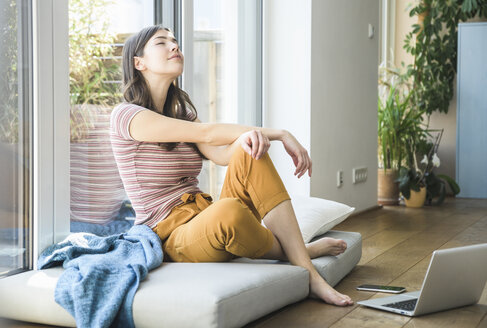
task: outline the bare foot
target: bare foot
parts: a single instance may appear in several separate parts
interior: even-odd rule
[[[310,292],[309,297],[311,298],[320,299],[329,304],[340,306],[344,306],[353,305],[354,303],[349,296],[340,293],[327,284],[325,280],[321,276],[312,278],[310,275]]]
[[[347,248],[347,244],[344,240],[326,237],[320,239],[306,245],[310,258],[314,258],[327,255],[331,255],[335,256],[340,254],[344,252]]]

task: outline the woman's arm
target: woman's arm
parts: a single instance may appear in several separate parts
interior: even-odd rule
[[[256,127],[252,127],[253,129],[242,134],[234,141],[231,144],[219,146],[215,146],[205,143],[196,143],[197,147],[203,155],[218,165],[227,166],[234,152],[241,147],[250,155],[257,159],[258,159],[264,154],[265,154],[270,146],[270,139]],[[201,123],[200,119],[196,119],[195,122]]]
[[[233,153],[240,146],[237,140],[231,144],[227,145],[215,146],[203,143],[198,143],[196,144],[199,150],[205,157],[213,162],[218,165],[223,166],[227,166],[229,163]]]
[[[228,163],[227,159],[233,152],[237,146],[241,146],[253,157],[257,159],[265,153],[268,148],[266,140],[281,140],[286,151],[292,158],[296,169],[294,174],[300,178],[307,170],[310,177],[311,174],[312,163],[307,151],[295,138],[293,135],[285,130],[246,126],[236,124],[208,123],[194,122],[171,118],[154,112],[149,110],[144,110],[137,113],[131,121],[129,128],[130,134],[136,141],[157,142],[187,142],[199,144],[206,144],[212,146],[227,146],[219,149],[218,152],[225,152],[221,156],[223,160],[215,159],[222,164]],[[245,138],[242,142],[234,143],[242,134],[246,133]],[[212,158],[218,158],[216,154]]]
[[[155,142],[182,142],[201,143],[208,144],[213,146],[228,145],[232,144],[239,136],[248,131],[254,130],[258,130],[271,140],[281,140],[285,134],[285,130],[272,129],[239,125],[238,124],[210,123],[192,122],[168,117],[149,110],[143,110],[136,114],[131,121],[129,128],[130,134],[136,141]]]
[[[224,146],[213,146],[206,144],[197,144],[200,151],[209,159],[219,165],[228,165],[232,155],[238,147],[241,147],[254,158],[258,159],[267,152],[270,146],[270,140],[260,131],[256,130],[252,130],[242,134],[237,140],[235,140],[232,144]],[[278,140],[282,141],[284,147],[286,151],[291,157],[296,168],[294,174],[296,177],[301,178],[307,171],[310,178],[312,173],[312,162],[307,150],[302,146],[292,134],[287,131],[283,130],[283,137]]]
[[[198,143],[196,144],[201,153],[206,157],[218,165],[224,166],[228,165],[232,156],[237,149],[241,147],[251,156],[258,160],[263,155],[267,152],[270,146],[270,140],[261,132],[256,130],[252,130],[242,134],[232,143],[228,145],[218,146],[214,146],[203,143]]]

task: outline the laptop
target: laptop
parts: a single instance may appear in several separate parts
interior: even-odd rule
[[[421,290],[388,297],[365,300],[356,303],[365,306],[409,316],[416,316],[478,303],[484,288],[487,278],[487,243],[434,251]]]

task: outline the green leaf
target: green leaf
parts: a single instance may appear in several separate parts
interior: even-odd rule
[[[442,181],[440,184],[440,189],[438,193],[438,196],[437,200],[432,204],[434,205],[441,205],[444,201],[446,194],[446,190],[445,185]]]
[[[448,176],[447,175],[439,174],[438,177],[445,180],[449,185],[451,189],[454,194],[455,195],[456,195],[460,192],[460,188],[456,182],[455,180]]]

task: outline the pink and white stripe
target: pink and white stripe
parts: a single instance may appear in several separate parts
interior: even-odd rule
[[[110,114],[102,110],[96,110],[92,123],[92,127],[85,129],[83,139],[76,142],[72,142],[70,146],[70,212],[71,220],[99,224],[105,224],[113,220],[117,215],[126,196],[118,171],[111,147],[109,134]],[[78,117],[74,112],[73,118]]]
[[[202,191],[198,187],[198,176],[202,167],[202,158],[190,144],[180,143],[171,151],[167,151],[161,148],[157,143],[143,142],[136,141],[130,136],[129,129],[130,122],[137,113],[147,109],[137,105],[122,103],[113,110],[111,115],[110,136],[113,152],[126,192],[136,213],[135,224],[145,224],[152,228],[167,216],[173,207],[182,203],[181,196],[185,193],[197,193]]]

